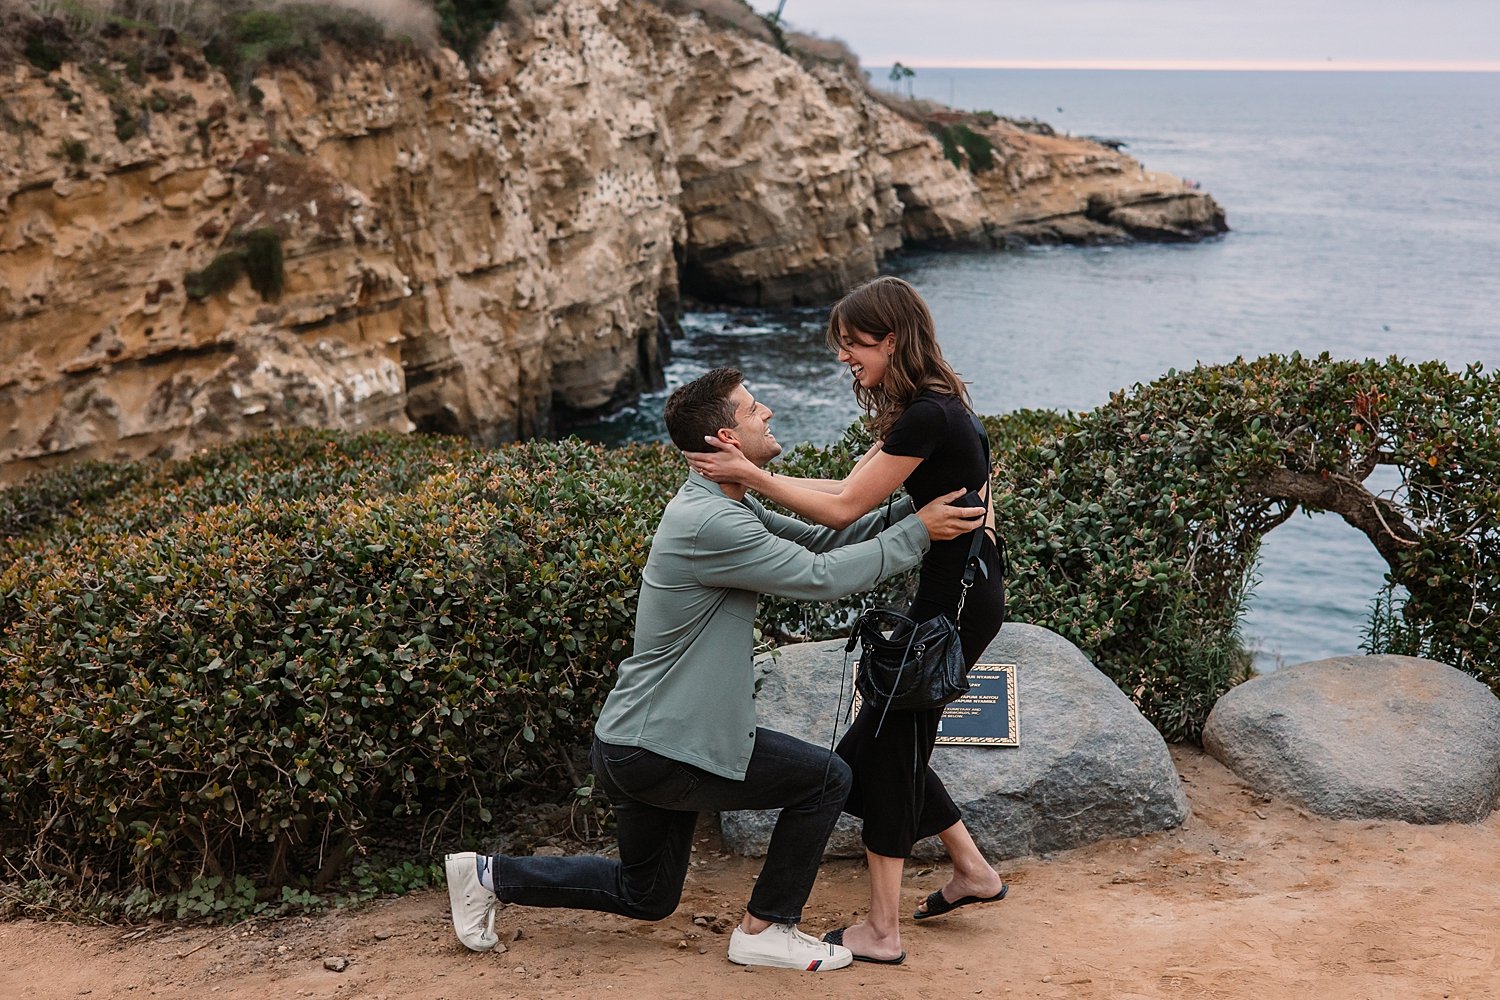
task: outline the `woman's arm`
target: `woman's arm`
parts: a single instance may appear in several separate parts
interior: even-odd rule
[[[842,492],[849,477],[842,479],[817,479],[802,477],[779,477],[806,488],[825,493],[837,494]],[[715,452],[688,456],[690,466],[715,482],[736,481],[732,479],[715,478],[716,463],[721,453]],[[877,440],[857,461],[850,471],[850,476],[880,450],[881,442]]]
[[[845,528],[889,497],[922,461],[919,457],[893,456],[875,448],[867,453],[844,480],[838,482],[839,492],[826,492],[816,484],[831,481],[810,481],[777,475],[754,465],[732,445],[714,438],[708,440],[720,454],[691,454],[688,459],[693,468],[716,482],[736,482],[812,521],[836,529]]]

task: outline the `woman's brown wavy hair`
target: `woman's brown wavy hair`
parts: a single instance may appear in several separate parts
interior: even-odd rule
[[[914,287],[898,277],[883,276],[870,280],[847,294],[832,307],[826,338],[831,349],[841,350],[843,337],[862,343],[881,343],[894,334],[896,340],[886,375],[879,386],[869,390],[855,382],[855,397],[870,417],[876,438],[884,438],[901,414],[918,394],[929,389],[959,397],[967,407],[970,403],[965,385],[942,355],[929,309]]]

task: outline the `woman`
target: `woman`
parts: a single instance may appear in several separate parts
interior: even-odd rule
[[[805,517],[841,529],[880,504],[902,484],[918,506],[959,488],[975,489],[989,501],[989,478],[984,445],[972,420],[963,383],[941,355],[929,309],[911,285],[896,277],[879,277],[854,290],[832,308],[827,336],[830,345],[853,374],[855,396],[870,416],[877,441],[843,480],[806,480],[780,476],[754,466],[730,446],[708,439],[719,451],[687,455],[693,468],[713,481],[740,483]],[[894,964],[904,961],[899,924],[899,897],[903,864],[917,840],[938,834],[955,868],[949,882],[926,898],[914,916],[924,920],[966,904],[1002,899],[1008,890],[971,839],[950,796],[928,764],[942,711],[891,712],[881,725],[879,706],[864,704],[837,750],[852,767],[855,783],[844,810],[862,818],[871,884],[871,904],[866,921],[832,932],[825,939],[848,946],[858,960]],[[972,666],[998,631],[1005,611],[992,503],[986,513],[981,555],[989,571],[977,577],[958,617],[962,573],[971,545],[971,536],[933,543],[922,565],[917,593],[907,616],[920,623],[942,613],[958,620],[966,664]]]

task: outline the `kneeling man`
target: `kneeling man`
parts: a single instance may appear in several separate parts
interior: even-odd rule
[[[982,509],[947,506],[960,490],[913,513],[910,500],[894,506],[889,527],[883,509],[838,532],[764,510],[741,486],[718,485],[692,471],[661,517],[643,574],[632,655],[623,662],[596,725],[590,763],[614,808],[620,857],[507,857],[460,853],[447,856],[447,877],[454,927],[462,943],[477,952],[494,948],[494,903],[598,910],[646,920],[663,920],[677,908],[688,868],[693,833],[699,811],[780,809],[763,868],[727,948],[730,962],[825,972],[850,965],[852,953],[796,929],[826,846],[850,787],[849,767],[829,750],[755,724],[752,622],[760,593],[812,601],[842,598],[919,564],[931,541],[953,538],[971,530]],[[768,427],[773,411],[753,398],[735,369],[717,369],[673,392],[663,414],[673,443],[685,450],[706,451],[705,436],[718,437],[762,467],[782,451]]]

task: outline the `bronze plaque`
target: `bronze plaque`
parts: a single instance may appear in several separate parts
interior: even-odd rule
[[[1016,664],[977,663],[969,671],[970,692],[945,706],[939,725],[936,744],[971,746],[1019,746]]]

